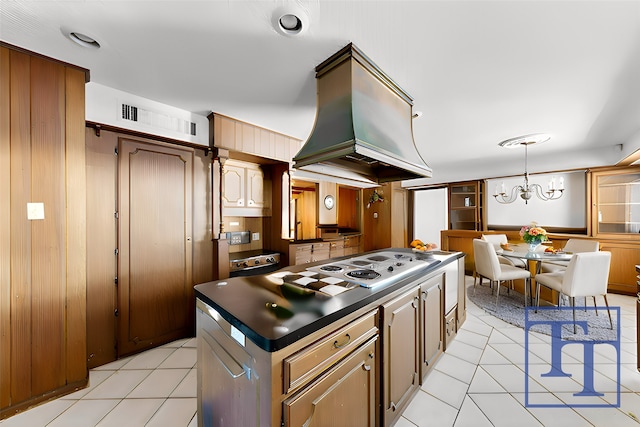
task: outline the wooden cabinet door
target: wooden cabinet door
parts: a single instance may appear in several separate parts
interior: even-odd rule
[[[192,280],[192,213],[193,149],[187,148],[150,144],[122,138],[120,142],[119,155],[119,257],[118,314],[119,356],[135,352],[185,336],[193,323],[194,303]]]
[[[250,207],[261,208],[265,206],[264,187],[264,175],[262,171],[259,167],[250,167],[246,169],[246,192],[247,206]]]
[[[359,426],[368,426],[372,427],[376,425],[376,376],[375,372],[376,336],[307,387],[283,402],[283,414],[285,426],[328,427]]]
[[[228,162],[224,164],[223,173],[223,181],[222,202],[224,207],[245,207],[245,168],[240,166],[233,165]]]
[[[419,385],[418,347],[419,295],[419,287],[410,291],[382,306],[383,324],[382,332],[383,348],[382,362],[383,366],[383,398],[384,426],[389,426],[400,414]]]
[[[420,329],[420,377],[423,379],[430,370],[433,364],[443,350],[443,330],[442,326],[443,316],[442,310],[443,302],[443,285],[442,274],[425,281],[421,286]]]

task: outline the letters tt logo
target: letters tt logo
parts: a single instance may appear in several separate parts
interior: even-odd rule
[[[611,315],[614,321],[613,330],[610,326],[606,307],[574,307],[579,316],[575,323],[577,333],[574,333],[573,311],[571,307],[540,307],[537,314],[532,307],[525,307],[525,407],[620,407],[620,307],[610,307]],[[611,367],[614,362],[616,368],[614,373]]]

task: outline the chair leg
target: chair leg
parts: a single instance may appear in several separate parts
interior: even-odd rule
[[[496,309],[498,305],[499,294],[500,286],[500,280],[497,280],[496,283],[497,288],[496,293]]]
[[[536,306],[535,313],[537,313],[538,312],[539,304],[540,285],[537,281],[536,283]]]
[[[576,334],[577,333],[576,324],[575,304],[575,297],[570,297],[571,304],[573,311],[573,318],[574,330],[574,334]]]
[[[527,297],[529,285],[529,281],[528,277],[525,281],[524,288],[525,286],[524,293],[524,303],[525,309],[528,305]]]
[[[592,296],[593,299],[595,312],[596,316],[598,315],[596,300],[596,297],[594,296]],[[585,309],[586,307],[586,301],[585,302]],[[586,300],[586,296],[585,299]]]
[[[608,313],[611,327],[612,330],[613,328],[612,320],[611,316],[608,303],[607,296],[605,293],[603,296],[604,298]]]

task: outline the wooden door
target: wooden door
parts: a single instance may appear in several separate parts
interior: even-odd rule
[[[157,145],[123,138],[119,143],[119,253],[118,316],[119,356],[137,352],[184,336],[192,323],[193,314],[192,263],[192,218],[193,148]]]

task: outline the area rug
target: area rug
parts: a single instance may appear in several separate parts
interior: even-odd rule
[[[574,334],[573,315],[570,305],[561,303],[561,308],[551,307],[541,307],[537,314],[531,307],[526,314],[530,326],[529,330],[538,332],[548,335],[555,335],[554,330],[560,332],[562,339],[586,341],[615,341],[618,334],[618,316],[619,310],[611,310],[613,330],[610,324],[603,298],[597,296],[598,309],[596,314],[593,304],[593,300],[590,296],[587,300],[587,310],[584,306],[584,298],[576,298],[576,310],[577,332]],[[513,290],[507,291],[507,286],[501,286],[499,300],[496,306],[496,296],[485,280],[482,286],[478,285],[474,288],[472,283],[467,289],[467,298],[488,313],[510,324],[523,328],[525,327],[525,319],[524,296],[520,293]]]

